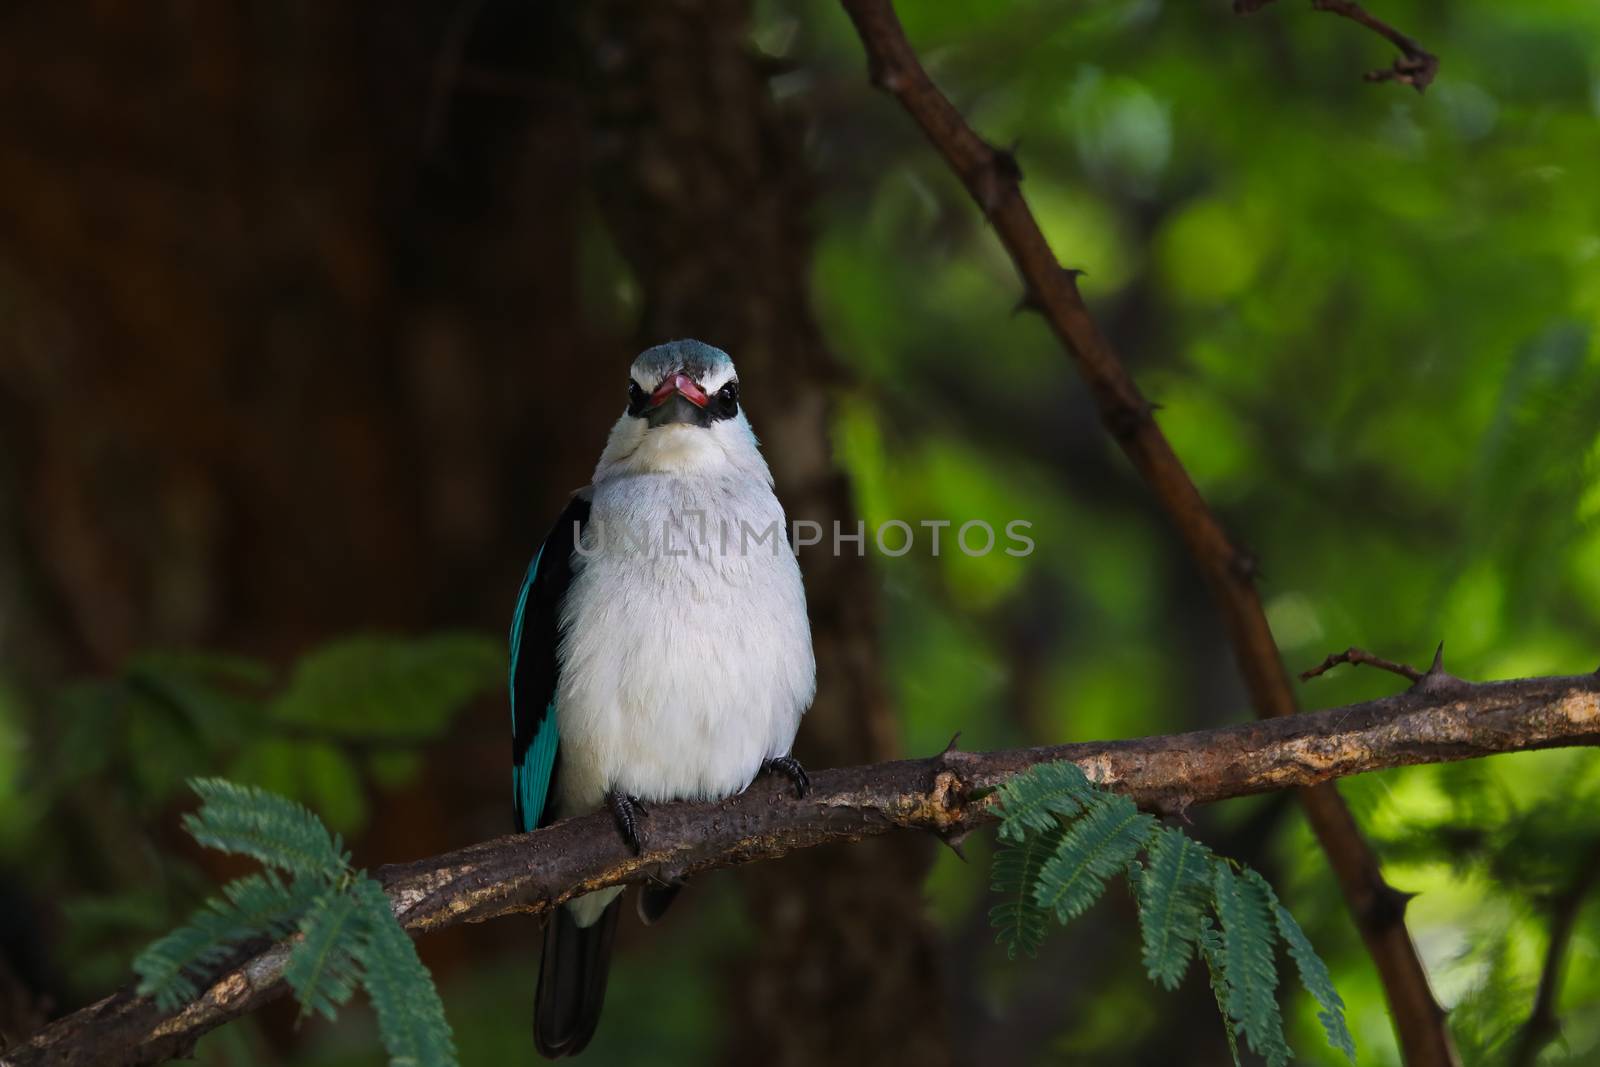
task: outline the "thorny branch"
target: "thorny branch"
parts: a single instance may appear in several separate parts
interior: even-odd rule
[[[1311,0],[1315,10],[1328,12],[1356,22],[1389,40],[1401,53],[1391,66],[1367,72],[1364,79],[1370,82],[1392,81],[1413,86],[1420,94],[1432,82],[1437,73],[1440,60],[1425,49],[1414,39],[1374,16],[1353,0]],[[1255,13],[1275,0],[1234,0],[1234,12],[1241,15]]]
[[[897,98],[967,188],[1010,255],[1026,287],[1022,305],[1042,313],[1089,386],[1103,422],[1167,512],[1212,590],[1258,716],[1294,716],[1298,704],[1253,582],[1257,561],[1231,541],[1153,418],[1154,411],[1091,316],[1077,288],[1077,272],[1062,268],[1020,191],[1022,172],[1013,153],[985,142],[930,79],[903,30],[890,0],[841,0],[864,45],[872,83]],[[1443,1015],[1404,923],[1405,897],[1388,886],[1350,811],[1332,786],[1304,790],[1300,798],[1380,974],[1406,1062],[1413,1067],[1456,1067],[1459,1061]]]
[[[1600,674],[1452,686],[1447,693],[1413,693],[1311,713],[1183,734],[978,754],[950,749],[936,757],[817,772],[809,796],[795,800],[786,780],[762,779],[743,794],[723,801],[652,805],[642,854],[631,855],[605,812],[567,820],[537,832],[503,837],[434,857],[377,869],[401,922],[416,934],[517,913],[540,914],[579,894],[612,885],[675,878],[781,856],[789,851],[908,829],[934,832],[953,844],[994,817],[991,794],[1006,778],[1039,763],[1072,759],[1097,781],[1164,815],[1180,814],[1192,805],[1325,782],[1334,778],[1393,767],[1458,760],[1520,750],[1600,743]],[[287,943],[261,944],[219,969],[196,1002],[170,1013],[127,989],[57,1021],[0,1057],[0,1067],[144,1065],[188,1054],[200,1036],[281,996]]]

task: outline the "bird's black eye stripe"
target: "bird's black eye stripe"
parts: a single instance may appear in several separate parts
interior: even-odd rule
[[[710,406],[712,419],[724,419],[732,417],[738,413],[739,385],[737,380],[732,380],[721,387],[715,395]]]
[[[648,398],[641,386],[630,378],[628,385],[628,414],[636,416],[642,414],[646,402]]]

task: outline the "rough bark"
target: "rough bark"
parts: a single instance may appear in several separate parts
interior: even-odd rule
[[[745,793],[725,801],[652,806],[643,852],[631,855],[605,812],[565,821],[535,833],[502,837],[428,859],[378,868],[401,922],[418,934],[515,913],[542,913],[574,895],[610,885],[681,876],[768,859],[830,843],[855,842],[899,829],[930,831],[951,839],[992,820],[992,790],[1010,776],[1043,761],[1073,760],[1094,779],[1160,814],[1180,813],[1192,805],[1307,785],[1390,767],[1458,760],[1520,750],[1600,743],[1600,676],[1586,675],[1470,685],[1454,681],[1394,697],[1307,714],[1178,735],[978,754],[951,750],[936,757],[817,772],[810,796],[794,800],[786,782],[764,779]],[[49,1026],[0,1059],[0,1067],[149,1064],[183,1054],[204,1033],[281,995],[285,947],[278,943],[228,965],[194,1004],[176,1013],[163,1013],[127,989]]]

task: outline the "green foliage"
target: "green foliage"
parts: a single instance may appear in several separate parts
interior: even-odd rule
[[[1213,901],[1223,932],[1223,975],[1227,989],[1227,1012],[1237,1032],[1244,1037],[1248,1045],[1275,1067],[1285,1063],[1291,1057],[1283,1036],[1282,1020],[1276,1000],[1275,928],[1265,883],[1251,871],[1242,876],[1235,874],[1225,861],[1213,863]]]
[[[194,779],[190,785],[204,802],[200,810],[183,818],[183,826],[200,844],[220,851],[248,856],[266,865],[297,875],[313,876],[346,870],[349,858],[334,835],[303,805],[253,786],[241,786],[218,778]]]
[[[1127,875],[1138,908],[1144,968],[1150,980],[1169,990],[1177,987],[1197,953],[1205,963],[1235,1063],[1239,1038],[1273,1067],[1280,1067],[1291,1058],[1277,1001],[1276,952],[1280,934],[1317,1004],[1329,1042],[1354,1060],[1353,1041],[1344,1019],[1344,1004],[1309,940],[1261,875],[1217,856],[1178,829],[1158,827],[1151,816],[1140,813],[1130,798],[1095,788],[1075,764],[1061,762],[1035,767],[1010,779],[1000,790],[1002,828],[1009,826],[1012,844],[995,855],[992,887],[1007,898],[990,910],[991,921],[1012,958],[1019,948],[1032,956],[1043,939],[1051,911],[1063,925],[1089,908],[1103,893],[1107,882],[1119,872]]]
[[[445,1017],[443,1007],[428,972],[420,960],[412,940],[391,916],[388,898],[376,882],[368,879],[356,886],[355,894],[363,914],[365,935],[354,948],[363,970],[364,983],[377,1015],[380,1032],[395,1067],[426,1067],[456,1063],[452,1032]]]
[[[359,636],[330,643],[298,661],[286,689],[270,704],[269,713],[279,722],[314,726],[336,736],[426,739],[438,735],[455,711],[473,696],[503,683],[505,650],[501,641],[474,634],[449,633],[416,639]]]
[[[1176,989],[1195,951],[1209,894],[1208,879],[1211,857],[1207,848],[1180,831],[1158,828],[1148,846],[1148,865],[1143,869],[1138,898],[1144,964],[1151,979],[1168,990]]]
[[[1057,817],[1071,818],[1097,797],[1086,777],[1075,764],[1059,762],[1037,766],[1025,774],[1014,777],[999,787],[998,794],[1002,817],[998,833],[1001,839],[1007,841],[1022,841],[1031,833],[1049,830],[1058,825]]]
[[[279,937],[289,932],[313,902],[320,887],[310,880],[297,880],[287,885],[272,870],[241,877],[224,887],[222,898],[212,898],[187,923],[149,946],[134,963],[141,994],[152,995],[163,1009],[172,1009],[197,994],[194,978],[206,968],[222,961],[243,942],[258,937]]]
[[[1587,324],[1558,321],[1521,345],[1511,357],[1492,423],[1481,444],[1478,471],[1479,487],[1469,519],[1476,548],[1490,550],[1519,604],[1538,603],[1551,583],[1561,577],[1559,562],[1582,536],[1594,533],[1594,514],[1576,522],[1528,523],[1527,513],[1549,514],[1571,506],[1595,481],[1595,465],[1588,457],[1596,442],[1594,412],[1600,409],[1600,358],[1591,355],[1595,348]]]
[[[84,921],[66,925],[58,962],[74,999],[98,996],[125,971],[128,956],[183,916],[175,908],[201,899],[210,892],[204,872],[179,856],[157,859],[146,828],[181,796],[189,777],[209,773],[298,800],[318,811],[327,825],[347,836],[361,831],[370,819],[372,791],[406,788],[421,772],[418,747],[441,732],[469,699],[503,686],[503,641],[499,636],[449,633],[412,638],[367,635],[339,640],[314,650],[287,674],[254,659],[207,652],[153,650],[131,655],[113,675],[29,688],[0,675],[0,862],[24,868],[37,893],[88,908]],[[258,830],[247,824],[208,827],[220,846],[262,858],[248,840]],[[142,895],[142,912],[134,918],[116,902]],[[300,841],[315,850],[293,862],[322,862],[322,842]],[[82,862],[82,843],[94,842],[95,864]]]
[[[1047,932],[1050,912],[1035,902],[1035,889],[1043,862],[1054,854],[1065,834],[1062,826],[1056,825],[1025,837],[1018,845],[1000,849],[993,859],[991,889],[1004,897],[1003,902],[992,907],[989,912],[991,923],[998,931],[997,940],[1005,946],[1009,958],[1014,959],[1019,950],[1033,957]]]
[[[360,977],[353,949],[359,938],[357,924],[363,916],[357,898],[347,891],[332,888],[318,897],[301,919],[299,926],[301,937],[293,946],[283,975],[294,991],[304,1013],[318,1013],[331,1020],[352,995]]]
[[[1207,967],[1208,979],[1224,1029],[1227,1044],[1235,1067],[1240,1067],[1241,1062],[1238,1049],[1237,1034],[1229,1015],[1227,1005],[1229,993],[1224,968],[1222,935],[1216,928],[1208,914],[1201,914],[1197,939],[1200,953]]]
[[[1600,838],[1600,751],[1577,749],[1516,754],[1487,761],[1441,765],[1408,772],[1401,791],[1387,786],[1373,826],[1375,843],[1392,868],[1400,866],[1406,889],[1428,888],[1420,900],[1452,917],[1458,931],[1434,972],[1449,1010],[1450,1027],[1464,1063],[1506,1063],[1528,1022],[1552,929],[1552,906],[1582,884]],[[1561,982],[1560,1036],[1539,1058],[1541,1064],[1591,1064],[1600,1034],[1595,1008],[1600,1002],[1600,969],[1591,965],[1600,911],[1592,902],[1575,917],[1569,960]],[[1340,973],[1338,958],[1327,961],[1355,1019],[1360,1017],[1360,990]],[[1420,911],[1416,900],[1407,910],[1408,919]]]
[[[1107,880],[1126,868],[1144,845],[1155,825],[1151,816],[1139,812],[1129,798],[1108,793],[1098,795],[1081,817],[1072,822],[1065,837],[1041,869],[1035,888],[1035,902],[1041,907],[1053,910],[1063,924],[1081,914],[1099,898]]]
[[[1444,59],[1443,75],[1424,95],[1358,83],[1382,41],[1283,3],[1223,26],[1215,5],[1000,3],[900,5],[912,40],[976,129],[995,140],[1020,139],[1025,194],[1062,265],[1084,268],[1083,297],[1117,337],[1167,436],[1200,488],[1263,562],[1263,597],[1286,661],[1300,669],[1351,643],[1422,663],[1442,637],[1452,673],[1473,679],[1591,671],[1600,660],[1600,204],[1600,138],[1594,137],[1600,8],[1593,0],[1526,0],[1515,5],[1388,3],[1386,17]],[[1039,550],[1007,571],[1001,597],[976,601],[950,553],[878,560],[887,597],[886,657],[909,751],[932,751],[959,728],[973,747],[999,748],[1199,729],[1238,699],[1214,642],[1193,640],[1210,615],[1189,566],[1142,503],[1130,471],[1104,435],[1088,432],[1092,401],[1039,316],[1005,314],[1022,292],[982,214],[896,108],[875,109],[863,84],[816,134],[818,156],[837,191],[819,199],[814,298],[828,338],[858,374],[837,429],[859,506],[872,517],[982,515],[997,492],[1010,492],[1003,514],[1035,519]],[[1578,797],[1534,815],[1526,803],[1552,784],[1520,756],[1458,766],[1472,781],[1440,789],[1434,769],[1401,769],[1342,785],[1393,881],[1416,895],[1405,912],[1468,1064],[1479,1004],[1488,1042],[1525,1024],[1540,973],[1548,894],[1568,885],[1586,850],[1552,840],[1594,830]],[[1399,1065],[1383,991],[1303,819],[1277,819],[1257,842],[1293,882],[1277,888],[1326,958],[1368,1065]],[[1562,986],[1562,1033],[1540,1062],[1600,1063],[1600,906],[1582,913]],[[848,20],[782,0],[757,19],[796,61],[846,71],[862,57]],[[1135,1031],[1105,1038],[1088,1007],[1063,1014],[1058,1038],[1086,1062],[1133,1063],[1153,1050]],[[1307,705],[1331,706],[1396,692],[1396,681],[1354,669],[1305,688]],[[1282,1004],[1296,1044],[1319,1044],[1317,1010],[1300,994]],[[1503,807],[1464,828],[1448,814],[1458,799]],[[929,457],[955,447],[965,454],[957,482]],[[871,167],[851,165],[859,145],[874,145]],[[1106,999],[1134,994],[1108,976]],[[1503,961],[1490,952],[1509,934],[1514,948]],[[1293,86],[1273,77],[1292,56]],[[1203,816],[1225,825],[1239,804]]]
[[[248,940],[281,938],[297,931],[282,973],[303,1010],[332,1019],[359,986],[366,989],[378,1019],[380,1034],[393,1064],[408,1067],[449,1067],[457,1062],[453,1039],[437,992],[409,937],[394,917],[382,885],[350,867],[349,857],[313,813],[287,798],[217,779],[196,779],[190,784],[203,801],[200,811],[183,819],[186,829],[204,845],[257,859],[270,869],[235,880],[184,925],[148,947],[134,962],[141,994],[153,996],[162,1008],[172,1009],[195,997],[209,972]],[[294,875],[287,884],[276,870]]]
[[[1351,1061],[1355,1062],[1354,1042],[1345,1021],[1345,1004],[1335,988],[1326,965],[1317,954],[1295,918],[1281,903],[1274,902],[1274,915],[1277,927],[1298,969],[1302,983],[1319,1005],[1318,1017],[1324,1028],[1330,1045],[1341,1050]]]

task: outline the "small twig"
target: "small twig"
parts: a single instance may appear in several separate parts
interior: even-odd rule
[[[1421,46],[1419,42],[1374,16],[1353,0],[1312,0],[1312,8],[1349,19],[1377,33],[1392,43],[1402,54],[1390,67],[1369,71],[1364,77],[1368,82],[1389,81],[1410,85],[1420,93],[1435,79],[1439,64],[1438,58]],[[1234,11],[1238,14],[1254,13],[1275,0],[1234,0]]]
[[[1469,684],[1445,671],[1443,664],[1444,643],[1440,641],[1428,670],[1420,671],[1406,664],[1394,662],[1353,646],[1341,653],[1330,654],[1317,666],[1301,673],[1299,677],[1304,682],[1321,675],[1339,664],[1348,663],[1353,665],[1366,664],[1404,677],[1413,683],[1408,692],[1414,694],[1441,695],[1460,690]]]
[[[1300,673],[1298,677],[1303,682],[1308,681],[1325,673],[1340,664],[1367,665],[1399,675],[1414,683],[1419,682],[1425,677],[1424,673],[1408,665],[1388,660],[1359,648],[1353,646],[1342,652],[1329,654],[1320,664]]]

